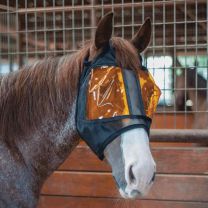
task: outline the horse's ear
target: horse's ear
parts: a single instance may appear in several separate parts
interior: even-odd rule
[[[97,49],[99,49],[106,46],[106,44],[108,44],[112,34],[112,26],[113,12],[108,12],[99,22],[96,30],[95,37],[95,45]]]
[[[139,53],[140,53],[145,50],[149,43],[151,38],[151,22],[150,18],[147,18],[144,23],[139,30],[132,39],[131,42],[135,47],[136,48],[137,48]]]

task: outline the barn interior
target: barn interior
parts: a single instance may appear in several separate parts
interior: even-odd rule
[[[158,108],[153,120],[152,129],[175,129],[171,132],[165,131],[158,133],[160,139],[155,140],[173,142],[175,133],[180,137],[168,146],[161,148],[161,144],[156,144],[153,149],[158,165],[159,178],[156,187],[145,200],[123,203],[113,187],[113,183],[109,175],[109,167],[97,160],[82,142],[70,157],[49,180],[43,188],[40,208],[53,207],[64,207],[66,203],[71,207],[116,207],[181,208],[203,208],[208,207],[207,189],[208,185],[207,170],[208,165],[207,132],[201,132],[197,129],[207,129],[208,121],[208,0],[152,0],[124,0],[21,0],[0,0],[0,76],[17,70],[24,65],[49,56],[59,56],[75,52],[88,40],[93,38],[96,26],[101,16],[110,11],[114,11],[114,36],[119,36],[127,39],[131,39],[147,17],[151,17],[152,25],[152,35],[151,42],[148,48],[142,55],[144,64],[151,72],[162,92]],[[83,181],[83,187],[75,186],[78,181]],[[92,185],[94,179],[98,184]],[[187,129],[193,130],[187,134]],[[206,146],[203,140],[206,136]],[[77,164],[77,159],[82,162]],[[179,146],[174,142],[180,142]],[[183,130],[178,133],[178,129]],[[188,141],[189,137],[193,139]]]
[[[193,112],[200,113],[206,113],[204,109],[200,109],[201,103],[198,98],[203,90],[204,101],[208,99],[207,93],[208,62],[207,58],[208,50],[207,3],[205,0],[175,1],[149,1],[145,0],[141,1],[128,0],[124,2],[120,0],[76,0],[70,1],[54,0],[34,1],[20,0],[12,1],[6,0],[2,0],[0,4],[0,72],[5,73],[16,70],[23,65],[48,56],[57,56],[76,51],[85,41],[93,38],[96,25],[100,17],[111,10],[115,12],[114,23],[114,35],[122,37],[130,40],[147,17],[150,17],[152,21],[152,40],[147,50],[143,54],[143,61],[153,75],[162,91],[158,113],[164,117],[171,113],[184,113],[185,117],[189,117]],[[177,94],[181,94],[182,104],[177,103]],[[189,86],[187,79],[194,79],[196,82]],[[189,128],[189,122],[184,117],[185,127]],[[177,79],[181,74],[185,74],[182,79]],[[191,77],[190,73],[198,78]],[[173,124],[176,128],[176,119]],[[181,85],[180,80],[185,83]],[[190,93],[195,94],[190,97]]]

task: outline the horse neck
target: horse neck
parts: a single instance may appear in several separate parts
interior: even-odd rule
[[[76,101],[79,72],[80,70],[80,65],[75,61],[78,57],[75,55],[71,58],[65,56],[60,58],[57,71],[58,70],[57,74],[58,76],[57,81],[59,83],[57,91],[59,92],[60,99],[58,103],[54,103],[55,106],[59,106],[59,110],[57,107],[53,107],[54,111],[55,112],[51,112],[52,117],[49,116],[44,119],[40,126],[38,131],[34,134],[35,138],[31,139],[31,146],[34,150],[34,140],[37,145],[37,151],[39,148],[38,155],[35,150],[33,158],[39,160],[39,166],[33,168],[36,172],[41,173],[41,176],[46,177],[52,173],[66,158],[78,144],[79,140],[76,129],[75,121]],[[30,149],[26,156],[28,159],[28,155],[31,151]]]
[[[29,135],[27,140],[23,140],[18,144],[18,148],[24,158],[24,162],[41,183],[55,170],[60,166],[60,165],[73,150],[79,142],[79,138],[76,131],[75,122],[75,114],[76,100],[71,108],[67,115],[63,115],[61,119],[56,120],[51,118],[45,118],[39,127],[38,131],[34,131]]]
[[[16,109],[10,109],[15,116],[18,127],[14,127],[13,123],[8,121],[4,126],[7,126],[14,130],[14,134],[5,134],[3,139],[8,145],[9,150],[15,155],[18,154],[21,161],[23,163],[29,168],[38,180],[42,182],[49,175],[64,161],[67,156],[79,142],[75,126],[75,111],[76,105],[77,85],[79,78],[80,65],[75,60],[79,59],[75,55],[73,60],[67,56],[54,60],[46,61],[46,63],[37,63],[29,67],[24,84],[17,84],[18,78],[22,76],[24,72],[20,71],[13,75],[11,79],[5,78],[9,80],[7,84],[11,82],[13,86],[9,86],[14,90],[14,86],[17,86],[21,87],[21,95],[22,103],[16,102],[17,104]],[[47,78],[51,81],[48,81],[44,84],[44,79],[38,77],[38,73],[43,73],[43,70],[49,70],[55,70],[55,75],[51,73],[46,74],[43,76],[55,76]],[[33,83],[35,79],[39,85],[38,90],[36,85],[31,87],[28,83]],[[29,90],[31,90],[31,94],[27,93],[23,94]],[[17,94],[13,94],[13,98],[17,98]],[[1,106],[5,106],[0,103],[0,109],[3,113]],[[40,70],[36,73],[31,70]],[[47,93],[45,88],[49,88]],[[30,106],[29,106],[25,103],[30,103]],[[2,137],[1,132],[0,133],[0,137]],[[24,112],[24,107],[26,112]]]

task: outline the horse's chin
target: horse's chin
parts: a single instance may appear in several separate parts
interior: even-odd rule
[[[132,200],[140,198],[143,196],[139,191],[135,190],[133,190],[133,191],[128,193],[121,189],[119,189],[120,195],[123,197],[121,198],[127,199],[131,199]]]
[[[145,190],[146,191],[141,192],[137,190],[128,190],[128,189],[127,187],[124,191],[122,188],[119,188],[120,196],[121,194],[122,198],[127,199],[131,199],[129,200],[133,199],[131,200],[142,198],[146,196],[149,192],[151,186],[149,187]]]

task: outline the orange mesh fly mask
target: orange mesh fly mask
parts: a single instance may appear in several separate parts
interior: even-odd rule
[[[80,135],[100,159],[103,159],[103,151],[108,144],[122,133],[131,129],[141,127],[145,128],[148,133],[150,128],[152,116],[156,109],[161,92],[151,75],[145,67],[144,67],[136,72],[132,70],[123,68],[117,65],[115,61],[115,51],[110,44],[97,58],[90,62],[86,58],[84,65],[84,69],[80,78],[79,93],[77,103],[77,110],[76,119],[77,129]]]

